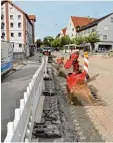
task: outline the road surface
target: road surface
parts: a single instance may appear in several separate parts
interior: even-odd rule
[[[6,78],[1,84],[1,131],[2,129],[1,137],[1,141],[3,142],[6,136],[7,130],[7,123],[14,120],[14,114],[15,108],[18,108],[20,104],[20,99],[24,98],[23,97],[24,91],[26,91],[26,88],[32,77],[36,70],[39,66],[40,65],[36,62],[39,56],[40,55],[36,55],[29,60],[27,65],[22,68],[22,69],[15,72]]]

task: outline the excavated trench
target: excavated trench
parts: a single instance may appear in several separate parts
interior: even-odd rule
[[[85,108],[80,104],[78,100],[76,100],[76,104],[75,105],[71,105],[68,101],[66,94],[67,94],[66,87],[66,82],[65,78],[61,77],[58,76],[58,73],[56,69],[52,66],[49,71],[49,75],[50,79],[49,80],[45,80],[45,90],[42,95],[43,96],[45,96],[42,118],[41,119],[41,123],[35,123],[33,133],[33,138],[38,139],[39,142],[104,142],[93,124],[88,116],[88,115]]]

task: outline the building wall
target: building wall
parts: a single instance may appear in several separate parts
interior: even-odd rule
[[[78,32],[77,31],[77,36],[87,36],[92,32],[96,32],[97,30],[97,26],[92,26],[94,27],[91,27],[82,31]]]
[[[26,19],[26,43],[32,43],[33,41],[33,34],[32,29],[33,31],[32,27],[32,24],[29,22],[27,18]]]
[[[20,43],[24,43],[23,36],[24,38],[23,31],[23,14],[14,7],[8,3],[9,13],[9,29],[10,41],[13,42]],[[18,27],[18,23],[21,23],[21,27]],[[14,37],[11,37],[11,33],[14,33]],[[13,23],[13,28],[11,28],[10,24]],[[13,17],[13,19],[10,19],[11,14]],[[20,14],[21,18],[19,20],[18,17]],[[21,33],[21,35],[19,38],[18,34]]]
[[[77,36],[87,36],[92,32],[97,32],[99,35],[101,41],[112,42],[113,42],[113,13],[112,15],[103,20],[104,21],[99,22],[97,26],[94,26],[83,30],[79,32],[77,32]],[[107,34],[107,39],[105,39],[103,38],[105,34],[106,36]],[[111,19],[112,17],[112,21],[111,23]]]
[[[98,31],[100,35],[100,39],[103,41],[113,41],[113,14],[111,15],[102,21],[100,22],[99,23],[97,28],[97,32]],[[108,38],[105,38],[105,34],[107,37]]]
[[[14,52],[22,52],[24,50],[25,44],[28,44],[33,42],[33,38],[32,25],[23,13],[10,4],[11,3],[5,2],[1,7],[2,12],[3,10],[4,18],[3,20],[4,24],[4,30],[0,31],[5,33],[5,36],[3,40],[12,42],[16,43],[14,45]],[[6,11],[6,5],[8,5],[8,9]],[[19,28],[18,26],[19,22],[21,24]],[[11,27],[11,22],[13,25],[13,27]],[[13,34],[15,35],[11,36],[13,32]],[[6,20],[6,16],[8,17]],[[13,16],[12,18],[9,16]],[[5,24],[10,23],[7,25]],[[8,12],[8,16],[7,14]],[[18,17],[19,16],[21,17]]]
[[[66,35],[67,35],[71,38],[75,37],[76,35],[76,30],[71,19],[71,18],[70,16],[68,23],[66,31]]]
[[[1,19],[1,25],[3,21],[4,25],[3,29],[1,29],[1,36],[3,32],[5,34],[3,39],[1,39],[6,41],[6,25],[5,21],[6,19],[6,15],[5,4],[3,5],[1,5],[1,14],[3,14],[3,19]]]
[[[62,29],[60,33],[60,38],[64,36]]]

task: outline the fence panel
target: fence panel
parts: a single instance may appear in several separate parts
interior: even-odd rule
[[[14,44],[10,42],[2,41],[1,39],[1,73],[3,74],[8,71],[11,70],[13,65],[12,60],[13,54]]]
[[[46,62],[48,62],[47,59],[47,57],[43,57],[41,66],[39,68],[35,73],[33,76],[33,77],[27,88],[27,90],[24,94],[24,98],[20,100],[20,108],[16,109],[15,110],[15,114],[14,121],[7,124],[7,134],[6,138],[4,142],[30,142],[31,140],[33,127],[34,125],[34,119],[36,111],[39,101],[40,96],[44,87],[44,83],[43,79],[45,70],[45,66],[47,66]]]

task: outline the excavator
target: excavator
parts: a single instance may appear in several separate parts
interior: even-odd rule
[[[59,59],[57,59],[57,63],[59,64],[63,64],[64,66],[64,68],[68,70],[69,69],[73,66],[73,71],[72,73],[68,73],[67,77],[66,75],[67,90],[68,94],[67,93],[68,97],[68,101],[72,104],[76,105],[80,104],[78,105],[91,105],[95,104],[96,101],[91,92],[87,84],[87,80],[89,77],[89,76],[85,71],[81,70],[80,69],[79,61],[78,60],[79,56],[79,52],[74,52],[76,53],[71,54],[68,60],[64,63],[63,63],[64,59],[63,57]]]

